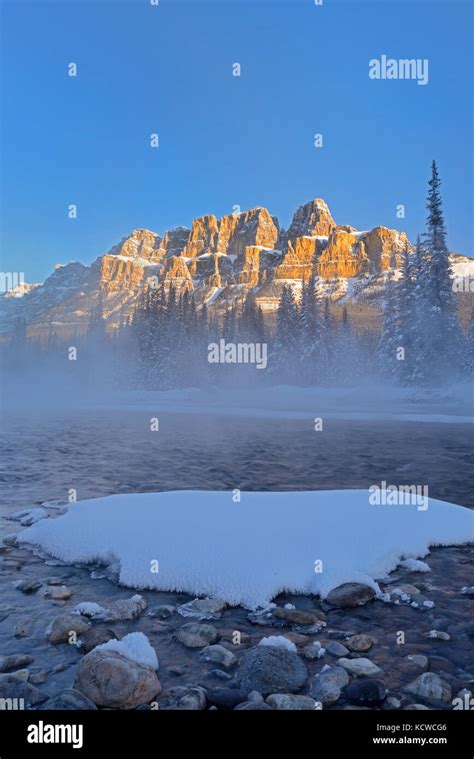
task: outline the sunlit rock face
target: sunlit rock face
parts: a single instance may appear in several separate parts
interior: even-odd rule
[[[276,218],[265,208],[258,207],[218,218],[211,213],[195,218],[190,227],[179,227],[168,230],[161,236],[148,229],[136,229],[88,267],[78,262],[59,267],[44,283],[29,290],[25,287],[21,298],[7,295],[0,299],[0,315],[3,333],[9,333],[18,317],[25,319],[32,334],[48,331],[53,321],[56,329],[84,330],[99,304],[110,330],[131,318],[137,303],[149,285],[193,291],[198,308],[207,302],[210,310],[222,315],[235,303],[241,304],[249,291],[254,291],[257,302],[265,313],[275,312],[284,285],[290,283],[297,299],[310,276],[316,277],[318,291],[335,301],[341,298],[382,297],[387,271],[395,260],[397,267],[408,241],[404,233],[381,226],[360,232],[349,224],[337,224],[324,200],[317,198],[302,205],[295,211],[288,230],[283,229]]]

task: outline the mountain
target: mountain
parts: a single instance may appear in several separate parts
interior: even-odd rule
[[[222,314],[233,302],[241,302],[251,289],[268,320],[274,315],[284,284],[291,284],[297,296],[313,271],[317,277],[317,290],[336,304],[343,303],[353,307],[357,319],[364,315],[366,326],[378,326],[380,301],[393,256],[398,266],[405,246],[410,244],[405,233],[381,226],[359,232],[353,226],[336,224],[325,202],[319,197],[297,208],[288,230],[281,228],[277,219],[263,206],[217,219],[212,213],[195,219],[190,228],[180,227],[167,231],[162,237],[147,229],[135,230],[89,266],[76,262],[56,266],[55,271],[42,285],[24,286],[20,298],[9,290],[0,300],[0,328],[3,334],[12,332],[19,320],[26,322],[29,335],[40,337],[52,333],[64,336],[85,330],[92,314],[99,306],[110,328],[115,328],[129,319],[141,294],[150,283],[193,291],[198,307],[206,303],[210,311]],[[469,271],[474,275],[474,262],[466,257],[452,256],[453,264]]]

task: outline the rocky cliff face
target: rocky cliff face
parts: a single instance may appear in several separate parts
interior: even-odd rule
[[[103,305],[104,315],[112,329],[132,315],[138,299],[151,282],[194,292],[198,306],[208,302],[209,309],[222,314],[234,301],[241,302],[249,290],[254,291],[257,302],[267,314],[276,309],[283,285],[290,283],[297,295],[312,274],[316,277],[318,291],[334,300],[349,297],[369,301],[379,298],[383,293],[386,272],[394,258],[398,265],[408,240],[404,233],[381,226],[360,233],[351,225],[337,225],[324,201],[318,198],[297,208],[287,232],[280,227],[277,219],[262,207],[218,218],[211,214],[196,218],[189,229],[181,227],[167,231],[162,237],[147,229],[136,230],[89,266],[74,263],[59,267],[44,283],[16,298],[5,296],[0,299],[0,314],[3,332],[9,332],[18,318],[26,320],[31,335],[51,330],[51,323],[58,332],[85,329],[92,312],[99,302]]]

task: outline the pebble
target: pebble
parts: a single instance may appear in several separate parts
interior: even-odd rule
[[[346,645],[349,650],[355,652],[361,653],[366,652],[371,648],[373,644],[373,640],[369,635],[363,634],[358,634],[351,637],[346,641]]]
[[[452,702],[452,689],[450,685],[438,675],[433,672],[426,672],[404,687],[404,691],[423,702],[425,701],[431,705],[436,706],[443,706]]]
[[[17,638],[25,637],[29,637],[33,631],[34,623],[32,619],[28,618],[24,618],[18,622],[14,629],[14,636]]]
[[[234,688],[214,688],[207,691],[206,696],[208,703],[222,709],[230,710],[234,709],[237,705],[246,701],[247,697],[244,691]]]
[[[273,694],[267,697],[266,702],[269,705],[275,710],[309,710],[314,711],[316,707],[316,700],[306,695],[282,694]]]
[[[161,605],[156,607],[153,611],[149,613],[150,617],[163,620],[168,618],[174,614],[176,607],[172,605]]]
[[[69,599],[75,592],[63,585],[60,586],[51,586],[46,589],[44,593],[45,598],[49,598],[56,601],[65,601]]]
[[[349,608],[364,605],[375,597],[375,591],[370,587],[364,584],[358,583],[345,583],[331,590],[325,600],[330,605],[335,608]]]
[[[206,661],[214,664],[218,664],[227,668],[237,665],[237,658],[233,653],[221,645],[212,645],[205,647],[198,655]]]
[[[265,697],[274,693],[292,693],[300,690],[306,683],[308,672],[306,665],[297,654],[280,647],[270,646],[258,646],[245,652],[242,656],[236,675],[236,679],[240,684],[241,689],[248,693],[256,690]]]
[[[213,678],[221,680],[230,680],[232,679],[232,675],[222,670],[218,669],[213,669],[208,672],[206,676],[209,678]]]
[[[81,692],[73,688],[69,688],[61,691],[47,702],[42,708],[48,710],[72,710],[76,711],[89,710],[96,710],[97,706]]]
[[[337,641],[330,641],[325,647],[327,652],[333,656],[339,657],[343,657],[349,654],[349,650],[343,645]]]
[[[447,641],[451,639],[451,636],[447,632],[435,630],[432,630],[424,636],[431,639],[435,639]]]
[[[315,624],[319,621],[317,616],[310,612],[293,609],[277,607],[272,610],[272,615],[278,619],[282,619],[291,624],[307,625],[310,626]]]
[[[338,666],[342,667],[349,673],[358,677],[363,676],[367,676],[369,677],[382,674],[382,670],[369,659],[363,657],[354,659],[342,658],[337,661]]]
[[[88,653],[98,645],[108,642],[109,640],[116,639],[117,637],[113,630],[105,627],[94,627],[83,632],[78,642],[79,647]]]
[[[197,686],[176,686],[163,691],[158,703],[160,711],[167,710],[190,710],[195,711],[205,709],[207,704],[206,691],[204,688]]]
[[[413,655],[408,655],[406,659],[419,667],[424,670],[429,670],[429,661],[428,657],[420,654],[415,654]]]
[[[28,654],[11,654],[13,655],[0,656],[0,673],[4,673],[9,672],[13,670],[22,668],[29,665],[34,661],[34,657]]]
[[[72,614],[63,614],[54,618],[46,633],[49,642],[53,644],[64,643],[69,643],[71,632],[75,632],[78,637],[87,632],[91,628],[91,623],[81,616]]]
[[[0,699],[23,699],[25,708],[27,708],[39,705],[48,699],[48,695],[29,683],[18,680],[14,675],[5,675],[0,678]]]
[[[326,706],[336,703],[340,698],[342,689],[349,684],[349,677],[346,671],[342,667],[336,666],[326,666],[323,670],[314,677],[311,689],[311,696],[318,702]]]
[[[343,693],[344,697],[354,704],[368,706],[378,706],[383,702],[386,696],[386,689],[382,682],[378,680],[370,678],[364,678],[355,680],[348,684]]]
[[[211,645],[219,639],[219,635],[216,629],[210,625],[195,623],[187,623],[180,628],[176,634],[176,639],[188,648],[200,648]]]
[[[33,579],[34,580],[24,580],[14,583],[15,588],[20,591],[26,594],[32,594],[38,591],[42,584],[42,583],[38,581]]]
[[[224,601],[220,599],[213,599],[209,598],[201,599],[197,598],[190,602],[177,607],[177,611],[181,616],[193,618],[201,621],[210,619],[215,620],[220,619],[222,612],[226,605]]]

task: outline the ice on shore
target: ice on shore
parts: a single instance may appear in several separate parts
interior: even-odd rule
[[[239,502],[234,502],[233,491],[180,491],[118,495],[77,502],[62,517],[43,519],[18,535],[19,542],[33,544],[57,558],[72,563],[101,563],[119,566],[119,583],[129,587],[185,592],[199,596],[217,597],[232,605],[242,605],[248,608],[265,607],[279,592],[308,593],[326,596],[332,588],[347,582],[363,582],[379,591],[376,581],[382,579],[402,561],[427,556],[430,546],[470,543],[474,536],[473,512],[463,507],[429,498],[427,511],[420,510],[414,505],[370,505],[368,490],[340,490],[336,491],[273,492],[241,492]]]

